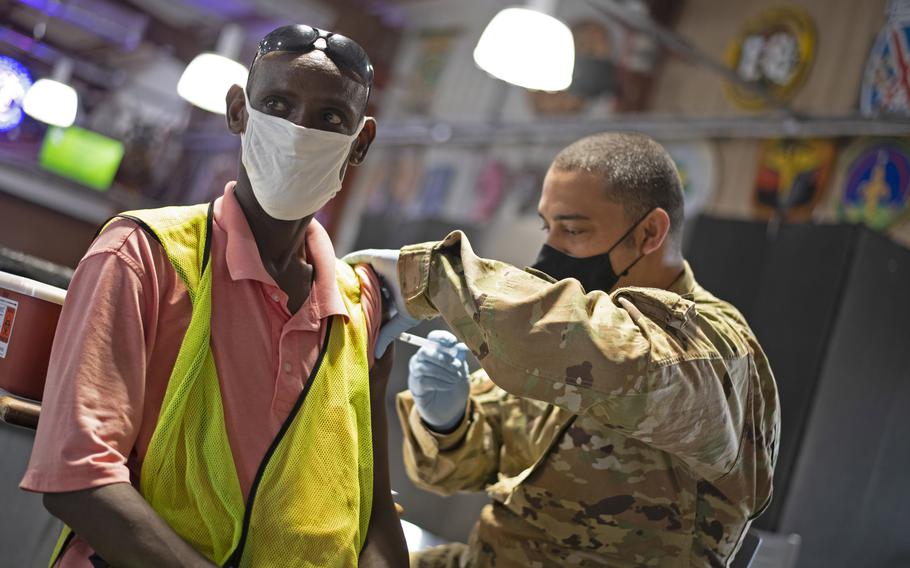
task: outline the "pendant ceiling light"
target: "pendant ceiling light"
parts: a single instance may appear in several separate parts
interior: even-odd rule
[[[556,0],[533,0],[524,7],[507,8],[495,15],[482,34],[474,51],[474,60],[479,67],[495,77],[515,85],[534,90],[557,91],[568,89],[572,82],[575,56],[573,34],[566,24],[552,16]]]
[[[39,79],[28,89],[22,104],[24,112],[33,118],[51,125],[67,128],[74,123],[78,109],[78,94],[67,82],[72,74],[72,61],[66,58],[61,58],[55,63],[51,77]]]
[[[236,61],[244,35],[242,29],[235,25],[228,25],[221,31],[215,53],[207,52],[196,56],[187,67],[178,82],[177,91],[181,97],[194,105],[208,111],[219,114],[226,114],[226,97],[228,89],[235,84],[245,87],[248,74],[246,66]]]

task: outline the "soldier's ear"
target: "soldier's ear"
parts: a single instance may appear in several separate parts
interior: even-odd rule
[[[638,229],[640,233],[638,241],[641,242],[641,254],[647,255],[660,248],[663,244],[669,232],[670,226],[670,220],[669,216],[665,210],[661,208],[655,208],[641,222]]]

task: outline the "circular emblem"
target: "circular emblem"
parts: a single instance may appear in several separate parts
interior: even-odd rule
[[[754,198],[755,213],[761,218],[768,219],[779,216],[788,221],[808,221],[816,205],[825,191],[833,164],[835,151],[833,141],[821,139],[785,139],[781,140],[766,140],[761,144]]]
[[[20,124],[23,118],[22,103],[25,95],[32,83],[31,76],[25,67],[14,59],[4,56],[0,56],[0,132],[11,130]]]
[[[895,140],[879,140],[871,142],[859,140],[844,152],[844,161],[847,165],[843,179],[843,186],[838,205],[839,219],[853,223],[863,223],[875,230],[885,230],[897,222],[906,214],[910,187],[910,148],[905,143]]]
[[[758,84],[780,99],[785,100],[791,98],[807,76],[814,57],[816,38],[814,23],[808,13],[795,7],[778,7],[767,10],[748,22],[728,47],[726,55],[727,64],[744,80]],[[765,108],[765,102],[754,94],[735,85],[727,84],[727,92],[734,102],[743,108],[755,110]]]
[[[860,109],[864,115],[877,115],[881,114],[902,115],[910,115],[910,18],[904,17],[887,21],[878,35],[873,45],[865,68],[860,97]]]
[[[692,142],[669,144],[664,146],[676,164],[683,185],[685,218],[691,219],[697,216],[705,207],[715,192],[717,183],[717,163],[715,149],[708,141],[692,141]]]

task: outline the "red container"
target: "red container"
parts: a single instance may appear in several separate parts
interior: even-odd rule
[[[43,393],[53,339],[66,291],[37,281],[0,271],[0,388],[16,395],[40,401]]]

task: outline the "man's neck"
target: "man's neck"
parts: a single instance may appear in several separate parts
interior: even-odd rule
[[[685,269],[685,263],[681,253],[664,247],[646,256],[630,271],[629,276],[621,278],[614,289],[625,287],[639,287],[669,289],[678,279]]]
[[[306,233],[313,216],[311,215],[299,220],[287,221],[277,220],[269,216],[256,201],[249,181],[242,169],[234,191],[254,237],[264,267],[277,280],[280,275],[286,273],[295,261],[306,264]]]

